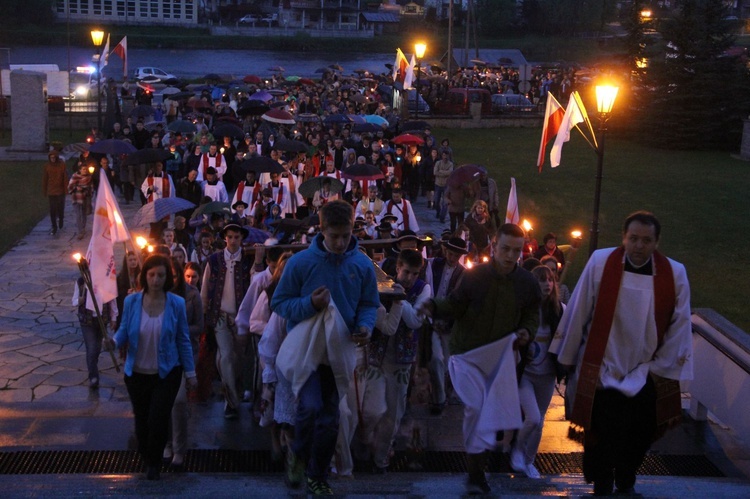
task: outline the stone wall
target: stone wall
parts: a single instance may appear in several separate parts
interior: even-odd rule
[[[22,70],[15,70],[10,73],[11,86],[14,90],[13,103],[11,107],[12,151],[44,151],[48,150],[49,124],[46,97],[46,75],[42,73]]]

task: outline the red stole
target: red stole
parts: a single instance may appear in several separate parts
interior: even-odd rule
[[[281,208],[281,204],[283,200],[283,195],[284,185],[283,183],[279,181],[279,184],[277,194],[276,204],[278,204]],[[267,186],[269,188],[273,189],[272,182],[269,182]]]
[[[252,207],[258,198],[260,191],[260,182],[256,181],[253,186],[253,192],[250,200],[247,204]],[[246,186],[246,182],[241,182],[238,186],[236,195],[237,201],[243,200],[243,196],[244,190]]]
[[[406,207],[406,200],[402,198],[401,206],[398,208],[402,215],[402,222],[404,226],[404,230],[409,230],[409,215],[408,210]],[[392,214],[391,210],[395,205],[391,199],[388,203],[387,210],[386,209],[387,214]]]
[[[171,192],[170,191],[170,186],[169,177],[165,174],[161,177],[162,181],[162,198],[170,197]],[[149,188],[153,189],[154,182],[154,177],[150,175],[147,179]],[[151,203],[154,199],[154,194],[153,190],[148,197],[147,201]]]
[[[203,174],[203,179],[207,181],[207,170],[209,166],[209,158],[208,153],[204,153],[202,154]]]
[[[625,247],[619,247],[608,257],[603,271],[591,326],[580,369],[576,395],[570,421],[588,430],[591,425],[591,416],[601,365],[606,348],[613,320],[624,268]],[[656,250],[652,256],[655,304],[654,317],[657,329],[657,349],[662,343],[673,313],[676,299],[676,294],[672,269],[668,259]],[[681,410],[679,382],[664,378],[655,378],[657,395],[657,426],[671,426],[681,418]]]

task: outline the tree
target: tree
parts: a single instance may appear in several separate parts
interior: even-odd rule
[[[750,110],[750,98],[746,95],[750,84],[750,75],[745,61],[727,54],[735,42],[727,18],[727,12],[723,0],[684,0],[672,18],[660,22],[663,43],[659,54],[653,60],[634,92],[637,97],[634,102],[636,132],[646,143],[663,147],[683,149],[737,149],[741,135],[742,121]]]

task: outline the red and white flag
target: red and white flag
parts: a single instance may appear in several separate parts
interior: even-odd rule
[[[396,59],[393,66],[393,71],[392,75],[394,82],[398,81],[404,83],[409,65],[408,61],[403,53],[399,47],[397,49]],[[405,84],[404,88],[408,88]]]
[[[90,270],[93,289],[97,302],[101,305],[117,298],[116,267],[114,257],[114,243],[127,241],[131,238],[122,216],[122,212],[108,182],[103,180],[99,186],[93,215],[92,234],[86,255]],[[86,309],[94,310],[93,302],[88,295]]]
[[[100,61],[100,68],[102,69],[108,64],[108,60],[110,52],[109,48],[110,46],[110,36],[108,33],[107,38],[107,40],[104,46],[100,56],[101,60]]]
[[[127,78],[127,36],[125,36],[112,51],[112,53],[116,54],[122,59],[123,63],[123,78]]]
[[[412,88],[415,77],[414,73],[416,62],[415,57],[413,54],[406,70],[406,75],[404,79],[403,85],[405,89],[408,88]]]
[[[572,129],[582,122],[588,122],[588,118],[586,110],[577,91],[571,94],[566,111],[550,154],[550,163],[553,168],[559,166],[561,159],[561,152],[563,144],[570,140],[570,133]]]
[[[566,111],[556,98],[549,91],[547,95],[546,107],[541,140],[537,163],[539,172],[541,173],[546,153],[546,148],[550,141],[557,135],[563,120]]]
[[[520,220],[520,217],[518,204],[515,178],[511,178],[511,188],[509,194],[507,206],[506,211],[505,223],[509,223],[518,224]]]

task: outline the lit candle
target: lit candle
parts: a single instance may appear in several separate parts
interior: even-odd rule
[[[148,245],[148,241],[143,237],[142,236],[138,236],[137,238],[136,236],[136,244],[142,249],[143,249]]]
[[[79,253],[74,253],[72,256],[72,257],[76,262],[80,262],[82,255]]]

